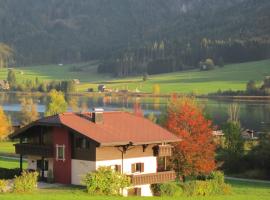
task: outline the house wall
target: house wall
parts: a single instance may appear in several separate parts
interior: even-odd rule
[[[144,152],[142,146],[130,147],[130,151],[129,149],[123,156],[123,167],[122,164],[122,153],[115,147],[105,147],[97,148],[96,151],[96,169],[97,169],[102,166],[108,166],[121,165],[121,168],[123,168],[123,173],[128,174],[132,174],[132,164],[137,163],[144,163],[144,170],[145,171],[140,174],[155,173],[157,172],[157,159],[153,154],[153,146],[149,145]],[[137,188],[141,188],[141,195],[144,196],[153,196],[150,185],[140,185],[138,186],[134,186]],[[126,196],[128,195],[128,188],[123,190],[123,195]]]
[[[67,129],[59,127],[54,127],[53,132],[53,136],[54,156],[54,164],[53,170],[54,178],[55,182],[65,184],[71,184],[71,137]],[[56,146],[59,145],[65,145],[65,160],[56,160]]]
[[[80,185],[84,184],[82,182],[83,178],[88,172],[95,171],[96,169],[96,162],[94,161],[78,160],[72,159],[71,163],[72,173],[71,179],[71,183],[75,185]]]

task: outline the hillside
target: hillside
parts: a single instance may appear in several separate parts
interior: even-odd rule
[[[261,61],[227,65],[221,68],[217,68],[210,71],[204,71],[194,70],[157,75],[150,76],[146,82],[142,82],[142,76],[123,78],[124,79],[115,78],[107,74],[97,74],[97,62],[84,63],[76,65],[82,68],[82,71],[76,72],[69,71],[74,65],[67,65],[61,66],[55,65],[41,66],[37,66],[21,68],[16,68],[17,80],[22,81],[28,79],[34,80],[36,76],[41,80],[56,80],[79,79],[82,83],[78,86],[78,90],[82,92],[91,87],[97,89],[98,84],[105,84],[107,88],[118,89],[128,89],[134,91],[136,88],[143,92],[152,92],[153,85],[157,84],[160,85],[161,93],[170,93],[174,92],[183,93],[189,93],[194,92],[200,94],[205,94],[215,92],[220,89],[225,90],[231,89],[234,90],[244,90],[248,81],[251,80],[255,80],[259,84],[264,78],[266,76],[270,75],[270,60],[265,60]],[[0,72],[0,79],[5,79],[7,74],[7,69],[2,69]]]
[[[205,1],[201,0],[116,0],[112,1],[108,0],[45,0],[1,0],[0,5],[0,24],[1,30],[6,30],[0,32],[0,41],[9,45],[15,49],[15,57],[18,66],[23,65],[82,62],[97,59],[108,59],[117,57],[122,54],[125,49],[141,48],[156,41],[165,40],[170,46],[173,41],[178,40],[179,46],[184,47],[191,41],[195,41],[199,44],[202,38],[225,40],[230,39],[256,39],[264,42],[269,39],[270,30],[268,24],[270,17],[269,9],[270,4],[269,0],[229,0],[223,1],[209,0]],[[265,59],[269,54],[264,55],[260,54],[251,59]],[[186,61],[187,65],[195,62]],[[199,58],[194,55],[196,62]]]
[[[216,92],[220,89],[223,90],[246,90],[246,83],[250,80],[254,80],[258,82],[256,83],[261,83],[265,76],[270,75],[270,60],[265,60],[263,61],[251,62],[236,64],[225,65],[224,67],[208,71],[191,70],[189,71],[179,72],[157,75],[149,76],[149,80],[145,82],[142,81],[142,76],[137,77],[133,78],[128,78],[120,79],[108,82],[103,82],[110,88],[127,89],[133,90],[138,89],[144,92],[152,92],[153,85],[156,84],[160,85],[161,93],[171,93],[175,92],[180,93],[190,93],[194,92],[197,94],[205,94],[209,93]]]

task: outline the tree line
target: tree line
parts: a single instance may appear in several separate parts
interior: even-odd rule
[[[102,64],[99,65],[98,70],[99,73],[111,73],[120,77],[147,73],[148,74],[153,74],[166,73],[190,69],[198,68],[202,70],[211,70],[216,66],[223,67],[224,64],[251,61],[265,59],[269,58],[270,46],[270,40],[266,39],[239,39],[215,40],[208,38],[202,38],[201,40],[190,42],[184,42],[180,40],[171,41],[167,40],[156,41],[139,48],[128,49],[117,55],[113,55],[110,59],[105,59]]]

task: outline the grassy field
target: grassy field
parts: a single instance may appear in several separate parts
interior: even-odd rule
[[[0,195],[0,199],[11,200],[27,200],[31,199],[48,200],[57,200],[61,199],[66,200],[111,200],[124,199],[131,200],[148,199],[150,198],[136,197],[129,197],[125,198],[121,197],[110,197],[94,196],[90,196],[82,190],[83,189],[66,187],[66,188],[49,189],[45,189],[39,190],[33,194],[10,194]],[[251,183],[236,181],[232,181],[228,182],[233,186],[233,194],[224,196],[198,197],[178,197],[172,198],[174,197],[154,197],[150,199],[156,200],[160,199],[171,200],[182,200],[186,199],[191,200],[269,200],[270,196],[270,184],[265,184]]]
[[[49,81],[54,80],[67,80],[78,79],[82,82],[86,83],[90,82],[94,82],[103,80],[110,80],[111,76],[104,74],[98,74],[97,72],[97,68],[98,62],[96,61],[92,61],[94,62],[76,64],[62,65],[64,66],[54,65],[44,65],[27,67],[13,68],[16,72],[16,77],[19,82],[20,82],[27,79],[35,80],[36,76],[37,77],[41,80],[45,80]],[[0,69],[0,80],[2,79],[6,79],[7,75],[8,69]],[[72,67],[76,67],[82,71],[72,71]]]
[[[14,145],[13,147],[14,142],[0,142],[0,153],[14,153],[15,149]]]
[[[260,84],[264,77],[270,75],[270,60],[226,65],[225,67],[209,71],[202,71],[196,70],[149,76],[149,79],[145,82],[142,81],[142,76],[136,77],[132,77],[121,79],[116,79],[108,75],[101,74],[97,74],[97,61],[78,65],[67,65],[61,66],[55,65],[27,67],[16,69],[18,80],[31,79],[38,77],[42,80],[53,80],[74,79],[78,79],[82,82],[78,88],[79,91],[86,91],[89,87],[96,89],[98,84],[102,83],[106,84],[107,88],[117,89],[124,89],[135,90],[136,88],[140,91],[145,92],[152,92],[153,84],[159,84],[161,89],[161,93],[170,93],[174,92],[183,93],[189,93],[194,92],[198,94],[205,94],[215,92],[220,89],[225,90],[231,89],[236,90],[244,90],[248,81],[253,80]],[[77,72],[73,72],[69,69],[74,66],[78,66],[84,71]],[[6,69],[0,71],[0,79],[4,79],[7,73]]]
[[[9,169],[18,168],[20,167],[19,162],[19,160],[15,159],[9,159],[1,157],[0,158],[0,168],[5,168]],[[23,164],[23,168],[25,169],[27,168],[27,164],[24,160]]]

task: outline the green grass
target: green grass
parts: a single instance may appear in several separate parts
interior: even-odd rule
[[[70,68],[75,65],[67,65],[61,66],[56,65],[42,66],[38,66],[19,68],[16,69],[19,82],[24,79],[33,79],[38,76],[42,80],[52,80],[75,79],[79,79],[82,83],[78,88],[79,91],[85,91],[89,88],[92,87],[96,89],[98,84],[103,83],[107,85],[107,88],[136,90],[136,88],[143,92],[152,92],[152,88],[154,84],[159,84],[161,89],[161,93],[170,93],[174,92],[183,93],[189,93],[194,92],[198,94],[205,94],[218,91],[218,89],[225,90],[231,89],[236,90],[244,90],[248,81],[253,80],[257,81],[258,85],[262,81],[264,77],[270,75],[270,60],[263,60],[261,61],[227,65],[224,67],[209,71],[203,71],[195,70],[157,75],[149,76],[149,79],[145,82],[142,81],[142,76],[125,78],[123,79],[115,79],[108,75],[101,74],[97,74],[97,62],[95,61],[85,64],[76,65],[77,66],[82,66],[83,71],[79,72],[71,72]],[[0,79],[4,79],[7,73],[6,69],[0,71]],[[24,74],[19,74],[22,70]]]
[[[9,159],[1,157],[0,158],[0,168],[5,168],[9,169],[18,168],[20,167],[19,162],[19,160],[15,159]],[[25,169],[27,168],[27,164],[24,160],[23,164],[23,168]]]
[[[262,61],[237,64],[227,65],[222,68],[217,68],[211,71],[203,71],[195,70],[182,72],[178,72],[166,74],[151,76],[149,78],[146,82],[142,82],[142,77],[124,79],[112,81],[106,84],[109,87],[122,89],[127,88],[133,90],[137,88],[142,91],[147,92],[152,92],[152,88],[154,84],[159,84],[161,89],[161,93],[169,93],[176,92],[187,93],[194,92],[200,94],[204,94],[212,92],[216,92],[218,89],[225,90],[231,89],[236,90],[245,90],[246,84],[249,80],[254,80],[258,82],[256,83],[261,83],[265,76],[270,75],[270,60],[266,60]]]
[[[0,142],[0,153],[15,153],[15,147],[13,146],[14,142]]]
[[[11,200],[27,200],[31,199],[48,200],[57,200],[61,199],[66,200],[115,200],[119,199],[136,200],[142,200],[150,198],[136,197],[129,197],[125,198],[121,197],[112,197],[92,196],[85,193],[82,189],[66,187],[67,188],[49,189],[45,189],[39,190],[32,194],[8,194],[0,195],[0,199]],[[229,195],[221,196],[199,197],[184,197],[186,196],[171,198],[173,197],[154,197],[150,199],[156,200],[160,199],[173,200],[187,200],[185,199],[192,200],[269,200],[270,196],[270,184],[263,184],[251,183],[236,181],[231,181],[229,182],[233,187],[233,194]]]
[[[103,80],[111,79],[111,76],[104,74],[98,74],[97,72],[97,68],[98,62],[96,61],[91,61],[93,62],[86,63],[74,64],[70,64],[61,66],[57,65],[45,65],[26,67],[14,68],[18,82],[20,82],[27,79],[35,80],[36,76],[37,77],[41,80],[45,80],[49,81],[56,80],[65,80],[78,79],[82,82],[91,82]],[[0,80],[2,79],[6,79],[7,75],[8,69],[0,69]],[[82,69],[83,71],[74,72],[70,69],[75,66]]]

